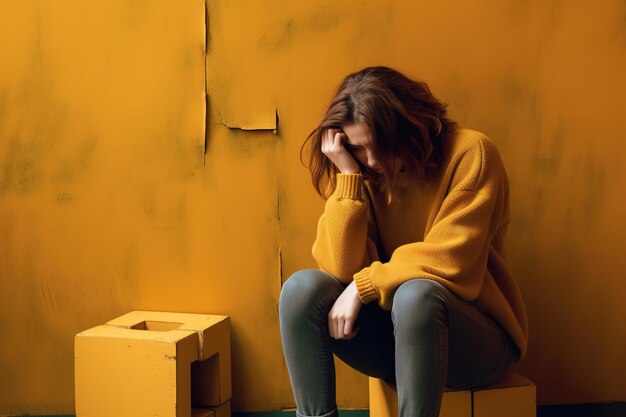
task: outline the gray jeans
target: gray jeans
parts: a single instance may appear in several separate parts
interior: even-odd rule
[[[337,417],[333,353],[354,369],[367,375],[383,379],[397,387],[399,406],[399,417],[438,416],[444,386],[466,388],[484,385],[494,382],[519,360],[519,349],[500,326],[437,282],[425,279],[417,279],[404,282],[395,292],[391,311],[385,311],[374,302],[363,306],[355,326],[360,328],[356,336],[349,340],[335,340],[329,336],[326,323],[329,310],[346,286],[331,276],[319,270],[302,270],[293,275],[283,284],[279,304],[280,328],[284,354],[296,402],[298,417],[319,416]]]

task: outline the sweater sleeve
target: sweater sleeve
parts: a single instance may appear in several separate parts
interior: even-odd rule
[[[440,282],[460,297],[468,301],[474,300],[480,293],[487,270],[487,261],[490,247],[495,236],[499,229],[504,211],[503,196],[506,192],[503,188],[506,184],[502,181],[501,162],[494,149],[491,150],[494,159],[488,163],[485,159],[484,148],[480,148],[476,155],[464,155],[465,161],[461,160],[453,171],[455,176],[450,180],[449,190],[441,202],[432,224],[423,241],[405,244],[395,249],[387,263],[374,262],[354,275],[359,294],[369,294],[361,297],[364,302],[377,300],[384,309],[391,309],[394,292],[402,283],[412,279],[430,279]]]
[[[318,223],[316,239],[312,248],[312,253],[320,269],[334,276],[342,282],[348,285],[353,279],[353,275],[364,267],[371,264],[372,259],[378,259],[369,253],[375,250],[375,246],[368,236],[368,202],[363,189],[363,178],[361,174],[337,174],[337,188],[326,202],[325,209]]]

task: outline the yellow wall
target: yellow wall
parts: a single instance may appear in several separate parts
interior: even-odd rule
[[[314,266],[309,250],[322,206],[297,158],[300,144],[319,117],[336,84],[348,72],[373,64],[389,65],[428,82],[438,96],[450,103],[451,115],[463,125],[487,132],[500,148],[511,179],[513,219],[509,237],[509,255],[527,302],[531,329],[530,349],[522,370],[537,382],[540,403],[571,403],[626,399],[626,334],[621,320],[626,315],[622,236],[626,234],[623,155],[626,150],[626,4],[618,0],[591,2],[484,0],[476,2],[265,0],[234,2],[212,0],[158,1],[3,0],[0,4],[0,358],[0,414],[56,414],[73,412],[73,334],[136,308],[231,315],[233,327],[233,406],[235,411],[277,410],[294,405],[281,354],[276,307],[281,281],[300,268]],[[365,408],[367,403],[366,378],[341,366],[339,404],[342,408]],[[278,134],[274,134],[276,110],[280,117]]]

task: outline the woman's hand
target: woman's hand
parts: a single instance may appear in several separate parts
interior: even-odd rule
[[[324,131],[322,135],[322,139],[321,152],[325,155],[335,164],[341,173],[348,174],[355,174],[360,172],[360,167],[354,158],[347,150],[344,145],[344,143],[347,138],[346,134],[341,129],[333,128],[329,128]]]
[[[354,337],[359,330],[354,328],[354,324],[363,305],[358,295],[358,292],[354,281],[352,281],[345,289],[335,302],[328,315],[328,330],[331,337],[335,339],[350,339]]]

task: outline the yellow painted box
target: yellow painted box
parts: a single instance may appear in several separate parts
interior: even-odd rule
[[[380,379],[374,378],[369,378],[369,395],[370,417],[398,417],[398,401],[397,394],[390,386]],[[443,394],[441,408],[439,417],[472,417],[472,404],[471,391],[467,390],[456,390],[446,389]]]
[[[497,384],[471,390],[452,390],[446,389],[443,394],[440,417],[498,417],[502,416],[513,417],[536,417],[536,387],[532,381],[516,373],[509,373]],[[374,378],[369,378],[369,391],[370,417],[398,417],[398,400],[396,392],[382,380]]]
[[[75,372],[76,416],[81,417],[100,417],[122,415],[161,417],[181,417],[200,416],[226,417],[230,416],[231,378],[230,327],[229,317],[196,314],[134,311],[109,322],[77,334],[75,338]]]
[[[474,417],[497,417],[505,415],[508,417],[536,417],[536,386],[532,381],[516,373],[510,373],[505,376],[503,380],[495,384],[485,388],[475,389],[473,392],[473,403]]]

